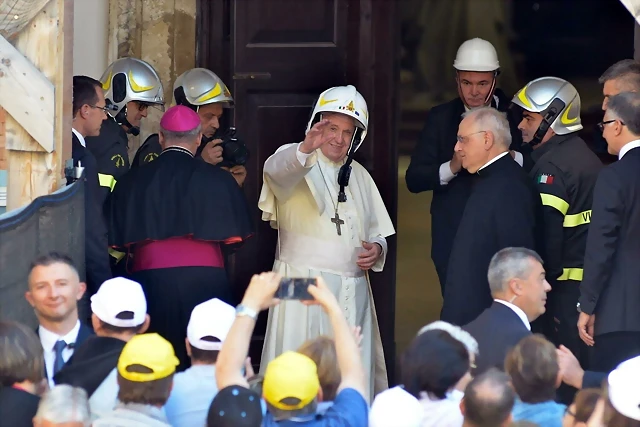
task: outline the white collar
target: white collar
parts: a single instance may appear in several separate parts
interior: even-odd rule
[[[495,157],[488,162],[477,171],[479,171],[485,168],[495,162],[509,153],[508,151],[505,152],[500,154]]]
[[[619,152],[618,157],[619,160],[628,152],[632,149],[639,147],[640,147],[640,140],[635,140],[629,142],[622,147]]]
[[[39,327],[39,335],[44,351],[52,351],[56,342],[60,340],[64,340],[68,345],[75,343],[79,332],[80,326],[79,319],[71,331],[64,336],[60,336],[52,332],[45,328],[41,324]]]
[[[507,301],[499,299],[494,299],[494,301],[498,302],[508,307],[514,311],[522,321],[529,331],[531,328],[528,318],[522,309],[511,303]]]
[[[86,144],[85,139],[76,129],[72,128],[72,132],[75,134],[79,141],[82,146],[86,148]]]

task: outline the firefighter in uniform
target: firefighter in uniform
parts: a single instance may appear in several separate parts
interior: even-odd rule
[[[578,92],[571,83],[557,77],[542,77],[529,83],[516,94],[512,102],[523,109],[523,118],[519,126],[524,142],[532,147],[531,157],[534,164],[530,174],[537,184],[540,192],[544,209],[544,254],[546,277],[553,289],[548,295],[545,315],[537,326],[557,345],[565,345],[586,365],[586,348],[579,338],[576,328],[578,313],[576,307],[580,294],[579,286],[582,279],[585,248],[591,213],[593,191],[602,163],[577,134],[582,128],[580,113],[581,104]]]
[[[108,119],[103,122],[99,136],[86,139],[87,146],[97,160],[103,203],[119,178],[128,171],[130,166],[128,154],[128,134],[136,136],[140,133],[140,125],[141,119],[147,116],[147,110],[149,106],[157,106],[164,110],[163,86],[157,73],[152,66],[141,60],[134,58],[121,58],[110,64],[100,80],[102,84],[107,104],[111,105],[112,110]]]
[[[202,141],[197,154],[210,163],[215,165],[222,161],[222,147],[216,145],[222,140],[215,140],[214,136],[220,127],[220,121],[225,109],[233,107],[234,101],[229,90],[222,80],[213,72],[204,68],[196,68],[186,71],[175,80],[173,91],[175,105],[184,105],[197,112],[200,118],[203,134]],[[149,136],[142,146],[138,149],[131,166],[136,167],[153,161],[162,152],[157,133]],[[207,148],[208,142],[212,142],[211,146]]]
[[[163,87],[157,72],[147,62],[134,58],[121,58],[109,65],[100,80],[103,89],[106,102],[110,109],[108,118],[104,120],[98,136],[86,138],[87,147],[96,158],[100,189],[100,205],[104,206],[106,200],[116,183],[129,169],[130,165],[128,153],[128,134],[136,136],[140,133],[140,125],[141,119],[147,116],[147,110],[149,106],[156,106],[164,111],[164,102]],[[123,274],[117,267],[125,254],[109,249],[113,274]]]

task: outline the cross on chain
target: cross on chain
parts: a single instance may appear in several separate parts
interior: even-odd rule
[[[337,225],[336,226],[337,234],[340,235],[341,235],[341,225],[345,224],[344,223],[344,220],[340,219],[338,212],[336,210],[335,215],[335,217],[331,219],[331,223],[332,222]]]

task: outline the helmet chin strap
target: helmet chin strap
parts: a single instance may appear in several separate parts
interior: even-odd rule
[[[138,136],[140,133],[140,128],[132,125],[128,120],[127,117],[127,108],[126,106],[115,116],[116,120],[120,125],[125,126],[128,128],[127,133],[129,133],[133,135],[134,136]]]
[[[355,153],[360,144],[362,130],[358,129],[354,134],[351,142],[345,163],[341,167],[338,174],[338,183],[340,187],[338,197],[338,203],[342,202],[346,202],[347,198],[346,197],[345,189],[349,182],[351,170],[351,165]]]
[[[496,88],[497,82],[498,71],[494,71],[493,77],[490,90],[483,103],[484,106],[489,106],[493,97]],[[458,93],[460,98],[467,109],[471,109],[475,107],[469,106],[465,98],[463,93],[459,76],[459,72],[460,71],[456,70],[457,79],[457,83]]]

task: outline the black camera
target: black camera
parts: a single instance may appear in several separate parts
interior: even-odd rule
[[[222,154],[223,161],[218,165],[224,167],[232,167],[238,165],[245,165],[249,158],[249,151],[245,144],[235,136],[236,132],[236,127],[230,127],[226,134],[222,139],[222,142],[218,144],[223,148],[223,156]]]

